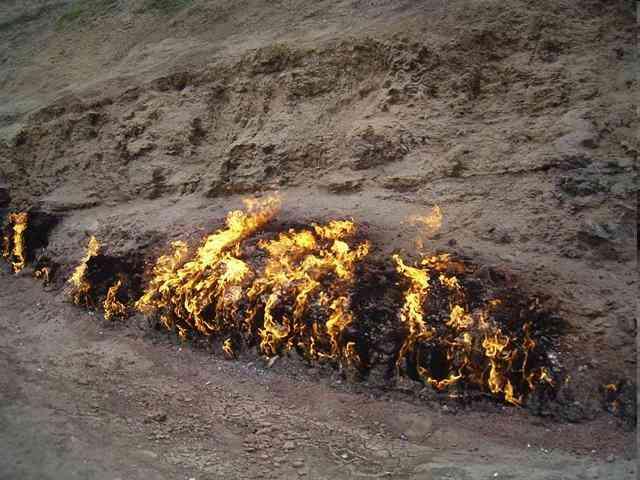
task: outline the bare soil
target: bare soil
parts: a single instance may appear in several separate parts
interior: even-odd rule
[[[425,403],[399,389],[382,391],[347,383],[325,371],[304,367],[298,360],[282,358],[270,367],[261,359],[247,358],[232,362],[169,340],[166,335],[151,332],[142,318],[131,319],[126,325],[110,323],[66,303],[61,295],[45,291],[29,277],[17,277],[4,273],[0,277],[2,309],[0,313],[2,374],[0,393],[0,479],[20,479],[279,478],[405,478],[409,479],[490,478],[569,479],[602,478],[632,479],[636,476],[634,433],[622,430],[613,417],[602,417],[585,424],[569,424],[534,417],[515,407],[459,410],[455,403],[439,405]]]
[[[288,1],[10,0],[0,5],[0,215],[23,210],[59,220],[35,253],[56,267],[53,284],[45,291],[29,274],[0,273],[0,362],[0,478],[266,478],[299,475],[312,478],[389,476],[395,478],[521,478],[635,478],[636,440],[627,423],[603,411],[602,385],[637,378],[637,111],[637,32],[632,1],[424,1],[376,0]],[[171,340],[136,316],[125,324],[105,324],[99,313],[85,313],[64,303],[62,285],[82,255],[88,235],[97,235],[109,256],[149,261],[174,239],[198,239],[248,196],[281,191],[284,201],[279,221],[300,223],[350,217],[366,227],[379,259],[397,251],[414,256],[418,238],[429,251],[446,249],[510,274],[526,292],[542,292],[570,328],[556,347],[575,388],[558,415],[545,417],[483,401],[468,407],[422,398],[416,385],[400,383],[392,388],[348,382],[326,369],[306,366],[294,358],[278,360],[271,368],[250,352],[234,363]],[[440,204],[446,218],[438,235],[428,240],[407,219]]]

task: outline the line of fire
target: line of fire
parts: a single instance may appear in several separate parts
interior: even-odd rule
[[[349,218],[305,225],[276,222],[282,199],[275,195],[245,200],[245,209],[229,212],[223,226],[194,244],[177,240],[160,256],[133,261],[109,257],[96,237],[88,238],[85,254],[64,282],[68,301],[85,308],[102,311],[106,320],[126,319],[134,314],[146,316],[154,326],[174,332],[181,340],[207,338],[225,358],[236,359],[244,349],[254,348],[264,357],[271,358],[295,353],[308,363],[325,363],[364,381],[375,370],[389,381],[402,375],[451,398],[470,399],[484,396],[515,406],[552,400],[559,385],[570,380],[557,353],[557,342],[562,333],[562,319],[547,308],[539,295],[527,295],[509,276],[494,272],[490,276],[482,266],[450,253],[434,252],[411,259],[401,252],[382,259],[362,228]],[[42,247],[53,222],[40,219],[38,228],[32,228],[31,215],[25,211],[8,214],[2,234],[2,256],[15,274],[32,262],[34,276],[49,284],[56,269],[43,255],[34,255],[34,247]],[[443,212],[436,206],[430,214],[409,219],[430,234],[441,226]],[[602,387],[609,409],[619,408],[620,383]]]

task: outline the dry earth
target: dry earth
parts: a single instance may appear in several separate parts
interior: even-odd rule
[[[635,478],[636,438],[600,408],[598,388],[611,381],[636,378],[637,226],[637,60],[633,3],[616,1],[353,1],[11,0],[0,4],[0,214],[27,209],[60,217],[48,238],[46,255],[59,266],[51,292],[22,276],[0,275],[1,375],[0,478],[256,478],[299,474],[320,478],[388,475],[399,478],[521,478]],[[268,369],[252,356],[230,364],[148,332],[140,318],[114,328],[63,303],[60,286],[81,255],[88,234],[97,235],[111,256],[147,257],[176,238],[198,238],[245,197],[275,190],[284,194],[282,220],[304,222],[349,217],[366,224],[380,258],[399,250],[412,253],[419,230],[407,223],[408,216],[441,205],[446,219],[438,236],[427,243],[428,249],[450,249],[514,274],[525,288],[549,294],[571,329],[559,346],[563,363],[582,388],[573,424],[480,405],[453,415],[401,391],[379,392],[376,387],[339,385],[332,375],[283,361]]]
[[[458,411],[454,404],[443,406],[416,401],[411,395],[362,387],[358,391],[322,371],[300,367],[300,362],[283,359],[270,368],[255,358],[232,362],[167,341],[166,337],[151,334],[140,319],[132,319],[126,328],[105,322],[63,302],[62,296],[42,290],[31,278],[0,275],[0,327],[3,332],[0,354],[0,479],[138,479],[297,478],[321,479],[346,478],[463,479],[517,478],[536,479],[633,479],[636,473],[633,433],[621,430],[612,417],[602,417],[586,424],[569,424],[533,417],[516,408]]]

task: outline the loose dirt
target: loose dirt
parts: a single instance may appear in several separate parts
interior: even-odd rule
[[[533,417],[516,408],[498,407],[492,411],[460,410],[454,402],[447,405],[426,404],[400,389],[384,391],[350,385],[324,371],[305,367],[293,359],[282,358],[269,368],[263,360],[248,357],[232,362],[169,340],[166,335],[150,332],[145,321],[137,317],[122,325],[104,321],[64,302],[61,296],[44,290],[32,280],[3,273],[0,277],[1,368],[0,425],[0,479],[79,478],[106,479],[193,478],[405,478],[409,479],[486,478],[576,479],[591,478],[636,478],[634,433],[623,431],[612,417],[602,417],[586,424],[569,424]]]

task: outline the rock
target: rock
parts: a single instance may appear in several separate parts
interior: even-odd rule
[[[606,242],[611,242],[615,240],[616,234],[616,227],[610,223],[601,223],[590,221],[585,221],[580,227],[578,234],[579,239],[580,239],[591,245],[597,245]]]
[[[127,152],[130,158],[136,157],[155,148],[155,144],[147,139],[139,139],[131,141],[127,145]]]
[[[390,139],[380,133],[376,132],[371,126],[351,140],[351,148],[354,159],[352,166],[353,170],[362,170],[401,160],[408,153],[409,149],[396,139]]]
[[[387,177],[381,181],[384,188],[392,190],[398,192],[408,192],[416,190],[425,184],[425,180],[421,176],[415,175],[417,176],[393,176]]]
[[[165,422],[167,419],[167,414],[163,412],[157,411],[159,412],[153,412],[148,414],[145,419],[144,423],[150,423],[153,421],[160,423]]]
[[[347,181],[335,182],[329,183],[326,187],[330,193],[339,194],[355,193],[362,189],[362,180],[345,180]]]
[[[606,458],[606,461],[610,463],[612,463],[615,459],[614,455],[613,454],[609,454]]]
[[[508,244],[512,242],[512,238],[507,230],[502,226],[490,226],[481,236],[483,239],[492,241],[499,244]]]
[[[283,446],[284,450],[291,450],[295,449],[295,445],[293,441],[286,441]]]
[[[589,177],[585,176],[581,177],[573,176],[563,176],[559,178],[558,184],[560,189],[571,196],[584,196],[607,192],[611,189],[609,186],[605,184],[603,180],[595,177]]]
[[[552,145],[562,156],[579,154],[584,149],[592,149],[598,147],[598,135],[591,120],[589,118],[589,112],[581,110],[571,110],[562,116],[557,123],[565,129],[566,133],[555,140]]]
[[[158,454],[152,451],[148,450],[141,450],[140,453],[148,457],[153,458],[158,458]]]

